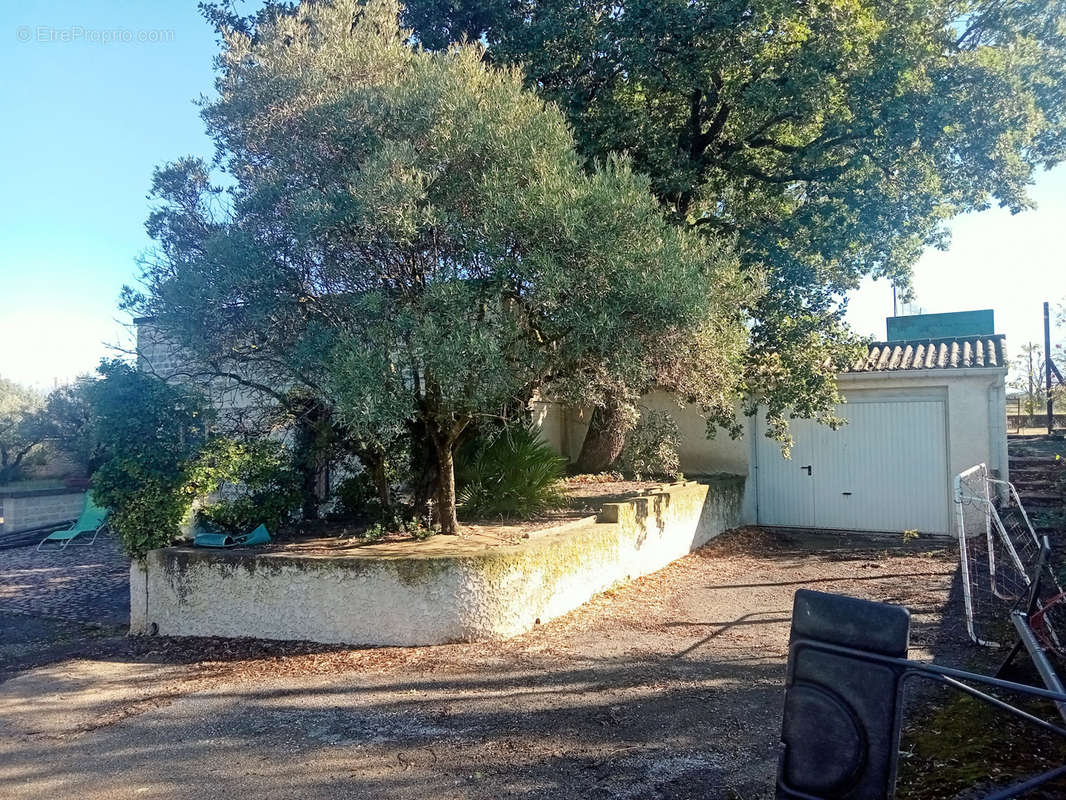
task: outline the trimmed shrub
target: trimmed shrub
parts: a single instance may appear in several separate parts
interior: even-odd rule
[[[274,440],[241,441],[230,439],[215,439],[206,445],[189,469],[187,492],[200,496],[217,493],[218,498],[198,511],[199,519],[208,526],[227,532],[247,533],[261,523],[273,531],[289,520],[301,502],[300,477],[292,462],[292,454],[285,446]]]
[[[645,410],[636,426],[630,434],[619,459],[619,466],[626,476],[639,480],[677,480],[681,478],[679,451],[680,447],[680,433],[676,422],[667,412],[655,410]]]

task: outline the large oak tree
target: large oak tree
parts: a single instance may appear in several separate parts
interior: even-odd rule
[[[782,433],[786,408],[802,415],[828,417],[836,396],[834,375],[847,358],[853,338],[842,322],[843,296],[866,276],[884,277],[906,290],[911,266],[925,247],[945,245],[944,221],[957,214],[999,203],[1017,212],[1031,205],[1025,191],[1038,167],[1058,164],[1066,146],[1066,5],[1060,0],[618,0],[408,0],[406,19],[426,46],[438,49],[463,38],[487,43],[486,57],[493,63],[522,65],[529,86],[560,106],[575,129],[579,148],[593,163],[611,153],[627,153],[680,223],[713,238],[735,238],[744,267],[765,270],[769,289],[747,308],[752,324],[745,383],[753,399],[766,402],[773,431]]]

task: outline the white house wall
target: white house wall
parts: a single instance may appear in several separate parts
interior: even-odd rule
[[[1005,385],[1006,369],[964,369],[922,370],[899,372],[848,373],[840,376],[839,387],[846,400],[847,393],[879,394],[885,396],[940,396],[945,400],[948,474],[944,476],[944,495],[949,496],[954,475],[978,463],[984,463],[997,474],[1009,479],[1007,454]],[[725,473],[749,475],[754,459],[754,426],[749,418],[743,418],[744,436],[734,441],[722,430],[712,440],[706,437],[706,422],[696,409],[680,407],[669,394],[655,391],[641,399],[644,408],[668,411],[677,423],[681,433],[680,463],[685,476]],[[538,402],[534,404],[534,419],[540,426],[546,440],[562,455],[574,460],[579,453],[588,426],[589,410],[568,408],[556,403]],[[752,477],[745,487],[743,518],[745,524],[756,523],[755,481]]]
[[[976,464],[985,463],[994,474],[1009,479],[1006,440],[1005,368],[956,368],[845,373],[839,377],[839,386],[845,399],[849,393],[892,395],[926,395],[933,391],[945,397],[948,474],[944,476],[945,493],[950,492],[952,476]],[[670,394],[655,390],[641,399],[643,408],[667,411],[676,422],[681,435],[680,464],[685,475],[733,474],[750,476],[754,459],[756,427],[749,418],[742,418],[743,435],[736,440],[720,429],[714,439],[708,439],[705,419],[694,407],[681,407]],[[590,410],[539,400],[533,403],[533,416],[544,437],[560,454],[576,460],[588,429]],[[138,325],[138,346],[141,368],[172,380],[180,381],[189,374],[190,359],[149,324]],[[238,417],[268,408],[272,403],[232,381],[216,380],[207,382],[213,402],[223,414]],[[748,479],[744,494],[743,521],[752,524],[757,520],[755,481]]]
[[[683,473],[704,475],[723,473],[747,475],[750,459],[749,422],[745,417],[741,421],[745,431],[739,439],[732,439],[727,432],[719,429],[713,441],[707,438],[707,422],[696,408],[680,406],[670,393],[654,391],[641,398],[639,405],[644,409],[666,411],[678,425],[681,441],[679,454]],[[533,421],[540,429],[542,437],[560,454],[572,460],[578,457],[589,425],[590,409],[570,407],[555,402],[536,400],[533,404]]]
[[[740,438],[734,439],[724,430],[719,429],[714,439],[708,439],[706,421],[696,408],[679,406],[673,396],[668,393],[656,390],[642,397],[639,406],[651,410],[660,410],[669,413],[678,425],[681,443],[679,454],[681,470],[687,477],[726,474],[748,476],[751,459],[752,439],[750,434],[751,420],[741,417],[743,432]],[[540,428],[543,438],[559,453],[572,461],[578,457],[589,425],[590,410],[566,406],[554,402],[537,400],[533,404],[533,421]],[[754,522],[755,498],[753,480],[745,483],[742,507],[742,518],[745,525]]]

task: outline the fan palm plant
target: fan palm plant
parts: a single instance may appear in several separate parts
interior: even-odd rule
[[[560,482],[567,462],[547,445],[532,426],[526,424],[508,426],[490,433],[480,432],[459,449],[456,460],[459,505],[463,517],[529,518],[564,504],[566,499]]]

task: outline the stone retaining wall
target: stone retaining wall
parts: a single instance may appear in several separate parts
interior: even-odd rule
[[[0,525],[0,533],[6,534],[35,529],[57,524],[76,519],[82,511],[85,493],[65,488],[50,489],[14,490],[0,493],[0,503],[3,521]]]
[[[448,537],[389,546],[367,545],[346,556],[303,555],[291,552],[219,551],[175,547],[153,551],[131,570],[131,631],[174,635],[248,637],[372,645],[419,645],[506,638],[571,610],[612,585],[653,572],[740,523],[744,478],[733,477],[678,484],[634,500],[606,505],[598,518],[535,534],[520,544],[493,547]]]

